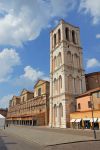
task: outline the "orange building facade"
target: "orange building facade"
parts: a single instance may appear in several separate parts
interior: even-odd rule
[[[77,97],[76,101],[77,105],[77,111],[73,113],[70,114],[70,126],[73,128],[86,128],[90,129],[91,127],[91,130],[94,126],[96,129],[100,129],[100,88],[95,88],[97,89],[93,89]]]
[[[87,91],[90,90],[100,87],[100,72],[92,72],[94,73],[90,73],[85,75],[86,85],[86,89]],[[92,84],[91,85],[91,83],[92,83]]]
[[[29,91],[25,89],[21,92],[20,96],[13,96],[12,100],[10,102],[8,111],[7,116],[7,122],[8,124],[21,125],[30,125],[35,126],[44,125],[48,125],[49,119],[49,82],[44,80],[40,80],[35,84],[34,88],[34,92]]]

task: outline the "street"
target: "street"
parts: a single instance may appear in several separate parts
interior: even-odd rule
[[[100,143],[99,139],[100,131],[97,131],[98,139],[98,141],[93,141],[93,137],[90,136],[94,135],[92,133],[92,131],[71,130],[67,129],[52,129],[44,127],[35,127],[37,128],[31,127],[12,126],[5,129],[6,130],[2,129],[2,131],[0,128],[0,150],[67,150],[65,149],[72,150],[76,150],[80,149],[82,150],[86,148],[88,150],[99,150],[100,148]]]
[[[26,142],[25,139],[21,138],[18,137],[18,136],[10,134],[11,133],[8,134],[0,130],[0,150],[41,150],[42,149],[39,145],[34,143]]]

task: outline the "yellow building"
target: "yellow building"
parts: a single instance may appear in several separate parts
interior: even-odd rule
[[[91,128],[95,127],[96,129],[100,129],[100,88],[96,88],[96,89],[91,90],[85,93],[80,95],[81,96],[78,96],[76,100],[77,104],[77,111],[73,113],[70,114],[70,126],[73,128]]]
[[[29,91],[25,89],[21,92],[20,96],[13,96],[12,101],[11,99],[10,103],[7,115],[7,122],[8,124],[25,125],[48,125],[49,119],[49,82],[44,80],[38,80],[34,87],[34,92]]]

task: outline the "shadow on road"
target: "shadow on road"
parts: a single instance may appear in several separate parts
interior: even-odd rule
[[[7,148],[5,144],[3,138],[2,140],[2,136],[0,136],[0,150],[7,150]]]
[[[3,133],[2,134],[0,133],[1,134],[0,137],[0,150],[8,150],[7,145],[8,145],[12,144],[10,145],[16,144],[18,143],[12,142],[8,142],[8,136],[2,135]]]

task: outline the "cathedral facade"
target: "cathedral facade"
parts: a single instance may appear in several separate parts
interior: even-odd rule
[[[86,91],[85,78],[84,69],[83,71],[82,54],[82,49],[80,41],[80,29],[68,23],[67,23],[63,20],[61,20],[57,27],[53,30],[51,31],[50,36],[50,103],[49,126],[52,127],[57,127],[64,128],[69,127],[70,123],[70,113],[75,111],[76,110],[76,106],[75,97],[82,93]]]

